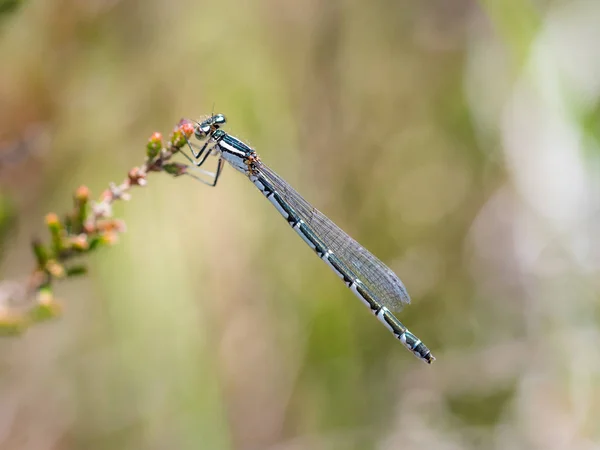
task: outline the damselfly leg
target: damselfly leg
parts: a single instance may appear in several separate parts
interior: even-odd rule
[[[218,158],[217,168],[215,172],[210,172],[195,166],[188,166],[188,171],[187,169],[186,174],[200,182],[207,185],[212,187],[216,186],[218,180],[224,166],[224,161],[222,158]],[[194,173],[200,173],[213,179],[210,182],[202,178]]]
[[[194,161],[194,165],[198,166],[198,167],[202,166],[207,159],[211,154],[216,154],[219,152],[214,148],[215,140],[209,139],[203,146],[200,150],[198,154],[193,154],[197,161]],[[209,144],[212,144],[212,146],[208,147]]]
[[[180,126],[185,123],[194,123],[194,130],[195,130],[202,125],[198,122],[190,119],[184,119],[181,119],[179,124]],[[192,144],[188,138],[184,135],[185,140],[187,145],[190,150],[191,154],[195,156],[196,154],[194,150],[195,147],[196,149],[196,145]],[[190,163],[195,164],[195,163],[190,156],[189,156],[180,149],[180,152]]]
[[[186,167],[188,167],[186,174],[199,181],[209,186],[214,187],[216,184],[224,166],[224,160],[219,156],[218,158],[217,167],[215,172],[211,172],[198,167],[202,165],[211,154],[218,155],[218,153],[213,147],[210,150],[206,151],[205,155],[201,161],[197,161],[193,159],[185,152],[180,150],[180,153],[192,164]],[[201,174],[212,179],[211,181],[208,181],[195,174]],[[188,142],[190,149],[192,144]]]

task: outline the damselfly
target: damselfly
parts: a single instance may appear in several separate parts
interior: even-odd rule
[[[285,181],[261,161],[254,149],[219,128],[226,122],[224,115],[214,115],[200,123],[195,123],[194,134],[198,140],[205,141],[203,146],[199,148],[187,142],[194,158],[184,155],[196,166],[201,167],[210,155],[218,156],[217,170],[213,173],[199,169],[206,175],[213,177],[210,182],[198,177],[194,177],[206,184],[215,186],[223,169],[225,161],[247,176],[250,180],[274,206],[299,235],[369,309],[416,357],[431,364],[435,359],[428,348],[390,312],[400,310],[403,305],[410,303],[410,298],[402,282],[391,269],[364,248],[305,200]]]

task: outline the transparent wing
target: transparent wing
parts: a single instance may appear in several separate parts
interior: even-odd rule
[[[262,163],[258,163],[257,168],[274,186],[282,197],[290,204],[306,224],[310,226],[314,232],[358,277],[377,297],[380,302],[391,310],[397,311],[401,309],[404,304],[410,303],[410,298],[403,283],[391,269],[342,230],[323,214],[311,205],[296,191],[286,182],[267,166]]]

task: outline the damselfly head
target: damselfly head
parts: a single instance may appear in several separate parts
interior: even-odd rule
[[[194,134],[197,139],[201,140],[211,135],[222,125],[226,123],[226,117],[222,114],[217,114],[212,116],[200,123],[196,126]]]

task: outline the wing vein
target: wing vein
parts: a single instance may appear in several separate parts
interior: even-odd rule
[[[290,204],[300,217],[327,246],[341,259],[378,298],[381,303],[390,309],[397,311],[401,309],[404,304],[410,303],[410,298],[403,283],[393,271],[336,225],[322,213],[311,205],[294,189],[270,168],[262,163],[258,163],[257,170],[271,182],[286,202]]]

